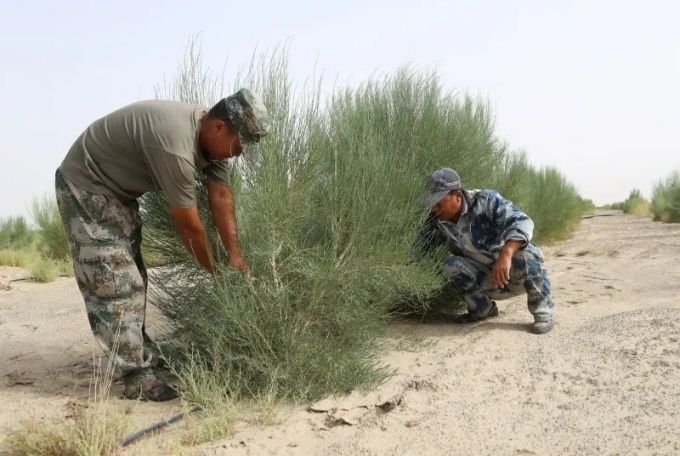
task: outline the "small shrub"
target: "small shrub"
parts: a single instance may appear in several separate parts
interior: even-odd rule
[[[32,264],[31,269],[32,281],[43,283],[53,282],[59,275],[61,269],[59,264],[50,258],[41,258]]]
[[[57,261],[58,270],[60,276],[69,277],[74,277],[73,263],[71,258],[67,258],[62,260]]]
[[[621,207],[624,213],[634,215],[650,215],[650,205],[649,201],[644,198],[641,194],[640,189],[633,189],[630,193],[627,199],[623,202]]]
[[[54,197],[44,196],[45,197],[33,199],[32,215],[37,227],[37,231],[39,236],[38,247],[41,252],[44,256],[56,259],[63,259],[69,257],[69,249],[64,229],[59,211]]]
[[[35,233],[30,228],[24,217],[18,216],[16,217],[10,217],[6,219],[0,219],[0,249],[23,249],[31,246],[33,242]]]
[[[0,252],[0,265],[4,266],[19,267],[27,267],[35,260],[35,255],[24,250],[20,250],[2,249]]]
[[[666,179],[659,182],[654,188],[651,205],[653,216],[655,221],[661,221],[667,223],[680,223],[680,172],[677,171],[672,173]]]

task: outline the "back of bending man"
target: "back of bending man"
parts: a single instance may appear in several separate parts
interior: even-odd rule
[[[445,262],[443,270],[451,284],[464,295],[469,310],[457,319],[457,323],[470,323],[499,315],[495,300],[506,299],[519,294],[527,294],[528,308],[535,319],[530,331],[537,334],[547,333],[553,328],[555,321],[555,309],[550,290],[550,285],[541,250],[530,242],[534,225],[530,218],[518,208],[493,190],[465,190],[457,173],[449,168],[441,168],[428,177],[428,190],[422,201],[431,211],[420,232],[416,244],[421,254],[428,250],[441,245],[447,246],[451,254]]]
[[[259,98],[245,88],[221,100],[210,110],[190,104],[158,100],[137,102],[115,111],[92,123],[75,142],[56,172],[56,197],[73,259],[76,280],[84,299],[90,326],[100,346],[111,356],[125,383],[125,397],[159,401],[177,398],[177,392],[153,373],[158,361],[144,327],[146,300],[147,276],[140,250],[142,226],[137,199],[147,191],[161,191],[169,205],[172,216],[183,243],[201,265],[211,272],[215,270],[211,248],[197,208],[195,183],[199,173],[205,177],[213,222],[229,255],[229,265],[249,275],[249,268],[241,253],[237,232],[234,197],[230,187],[228,159],[245,153],[255,153],[256,144],[268,131],[268,114]]]

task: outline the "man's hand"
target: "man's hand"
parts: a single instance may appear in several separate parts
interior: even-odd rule
[[[241,271],[247,280],[250,280],[252,276],[250,269],[247,263],[243,257],[233,257],[233,256],[229,258],[228,266]]]
[[[493,266],[491,274],[491,280],[494,286],[498,288],[502,288],[506,286],[509,282],[510,278],[510,272],[512,257],[506,254],[501,254]]]
[[[513,256],[520,248],[524,246],[524,242],[516,240],[507,240],[502,249],[498,258],[492,267],[491,276],[491,283],[498,288],[504,288],[510,281],[510,272]]]
[[[240,270],[249,281],[251,277],[251,272],[247,263],[241,253],[238,236],[234,197],[231,188],[208,178],[207,181],[210,209],[213,221],[229,257],[228,264],[229,267]]]

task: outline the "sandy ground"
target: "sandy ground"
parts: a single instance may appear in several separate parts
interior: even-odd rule
[[[376,390],[339,398],[329,398],[309,407],[296,407],[274,426],[238,425],[231,438],[182,451],[191,454],[282,455],[412,455],[463,454],[536,455],[559,454],[680,454],[680,226],[654,223],[644,218],[611,213],[585,220],[572,239],[544,249],[558,307],[558,322],[553,332],[538,337],[527,332],[531,319],[522,297],[499,303],[500,318],[464,327],[446,323],[424,324],[405,322],[394,326],[394,334],[417,335],[425,343],[388,352],[383,360],[395,370],[395,375]],[[94,354],[98,352],[88,327],[82,302],[73,278],[45,285],[18,280],[27,275],[22,269],[0,268],[0,439],[22,419],[63,420],[68,414],[70,401],[87,398]],[[177,401],[167,404],[134,404],[135,421],[143,425],[180,409]],[[166,442],[173,437],[172,429],[127,450],[126,454],[179,451]]]

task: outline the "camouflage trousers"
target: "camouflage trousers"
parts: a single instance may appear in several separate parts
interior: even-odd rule
[[[548,321],[555,318],[555,306],[551,296],[550,283],[541,255],[525,250],[519,250],[512,259],[510,274],[510,283],[502,289],[498,289],[491,281],[491,269],[469,258],[453,255],[449,256],[444,265],[444,271],[452,285],[463,293],[470,313],[484,315],[488,312],[493,304],[492,300],[502,300],[526,293],[528,308],[534,317],[534,321]]]
[[[147,275],[141,254],[141,220],[137,201],[125,203],[112,196],[91,193],[72,185],[57,169],[55,181],[57,202],[73,259],[75,277],[84,300],[90,325],[96,339],[104,351],[113,358],[114,363],[121,376],[137,372],[155,363],[151,342],[144,330],[147,282]]]

